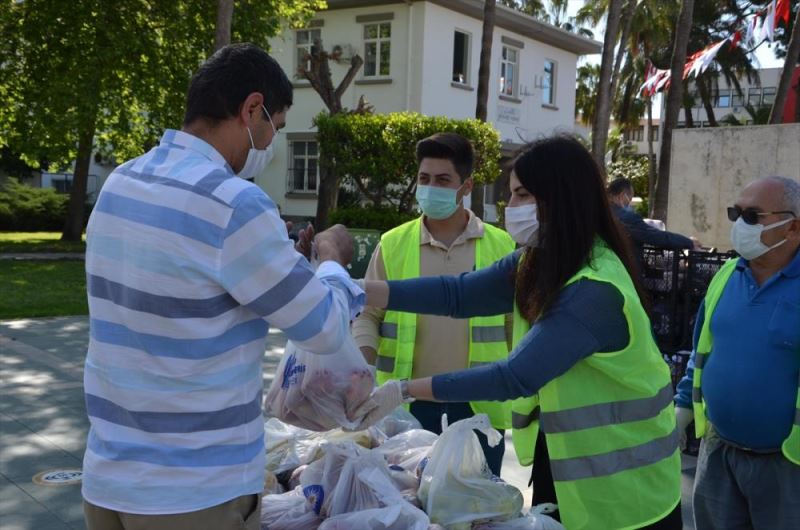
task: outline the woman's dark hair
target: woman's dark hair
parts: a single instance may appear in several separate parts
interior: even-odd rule
[[[472,145],[468,139],[456,133],[437,133],[418,142],[416,148],[416,154],[417,162],[420,163],[424,158],[445,159],[451,161],[459,176],[462,182],[471,177],[473,169],[474,159],[474,151]]]
[[[215,124],[238,114],[241,105],[252,92],[262,93],[264,100],[264,106],[271,115],[282,111],[291,106],[293,102],[293,89],[291,83],[280,65],[268,54],[256,45],[248,43],[238,43],[225,46],[216,52],[200,66],[193,76],[188,89],[184,125],[188,125],[199,118],[204,118]]]
[[[566,282],[591,260],[591,253],[597,237],[602,239],[624,264],[645,307],[646,299],[631,252],[631,243],[616,220],[610,208],[601,171],[588,151],[576,138],[563,134],[533,142],[524,147],[513,162],[513,169],[522,186],[536,198],[540,227],[537,247],[526,247],[523,261],[516,277],[516,302],[522,314],[529,321],[535,321],[552,306]]]

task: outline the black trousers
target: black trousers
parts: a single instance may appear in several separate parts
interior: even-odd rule
[[[532,473],[529,485],[533,484],[533,494],[532,505],[548,503],[558,504],[550,464],[549,454],[546,445],[544,433],[540,430],[536,441]],[[683,526],[681,510],[681,506],[679,502],[675,509],[662,519],[650,525],[640,528],[648,530],[682,530]],[[548,515],[560,521],[559,511]]]

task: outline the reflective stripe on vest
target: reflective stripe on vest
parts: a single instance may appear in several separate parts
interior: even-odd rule
[[[416,315],[394,311],[387,311],[379,329],[381,338],[376,361],[377,377],[379,384],[391,379],[412,377],[416,330]],[[394,280],[420,277],[420,243],[422,217],[402,225],[384,234],[381,239],[381,248],[387,279]],[[508,357],[508,344],[504,315],[476,317],[469,319],[469,367],[483,366]],[[484,237],[474,239],[475,247],[475,269],[481,269],[490,265],[513,251],[515,244],[508,234],[490,225],[484,225]],[[511,428],[511,402],[486,401],[469,403],[475,413],[483,412],[488,415],[493,426],[499,429]]]
[[[678,446],[679,436],[677,427],[671,433],[664,437],[652,440],[640,445],[597,455],[562,459],[550,459],[550,465],[554,481],[573,481],[590,478],[594,479],[654,464],[668,458],[674,454]]]
[[[629,275],[615,254],[599,241],[593,249],[591,262],[568,281],[567,285],[583,278],[612,284],[624,298],[623,308],[629,331],[629,344],[621,351],[591,355],[579,361],[563,374],[545,384],[536,395],[516,400],[512,409],[513,441],[522,464],[531,464],[539,425],[544,433],[550,458],[550,465],[563,524],[570,529],[637,528],[651,524],[667,516],[680,503],[680,458],[669,371],[652,337],[649,320],[641,305]],[[514,345],[518,344],[530,326],[515,307]]]
[[[592,428],[617,423],[623,423],[639,421],[655,417],[667,406],[673,401],[673,391],[671,382],[665,386],[654,396],[639,399],[597,404],[553,412],[542,412],[540,419],[543,431],[548,434],[573,431]]]

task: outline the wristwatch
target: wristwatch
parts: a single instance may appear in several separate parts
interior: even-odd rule
[[[409,390],[408,379],[401,379],[400,382],[401,396],[404,404],[413,403],[416,399],[409,394]]]

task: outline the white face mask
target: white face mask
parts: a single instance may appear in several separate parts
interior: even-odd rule
[[[236,175],[244,179],[250,179],[254,178],[262,172],[264,168],[273,159],[274,153],[272,142],[264,149],[256,149],[254,143],[249,126],[247,129],[251,147],[248,152],[247,158],[245,163],[241,170]],[[269,114],[263,104],[262,107],[268,118],[273,128],[273,141],[278,134]]]
[[[738,254],[747,260],[752,260],[757,258],[786,242],[786,238],[772,246],[765,245],[761,240],[761,234],[765,231],[784,225],[792,221],[794,219],[788,219],[771,224],[766,226],[761,224],[750,225],[744,222],[743,218],[739,217],[732,226],[731,231],[731,241],[734,248]]]
[[[505,226],[507,231],[511,236],[514,241],[521,245],[526,245],[534,247],[538,244],[538,236],[539,224],[536,204],[526,204],[526,205],[514,207],[506,207],[505,212]]]

